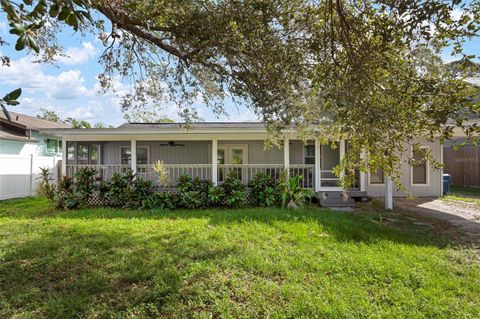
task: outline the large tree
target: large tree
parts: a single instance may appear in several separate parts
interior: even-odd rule
[[[48,62],[57,55],[60,49],[55,36],[64,23],[82,32],[97,32],[106,47],[99,61],[105,67],[99,78],[104,90],[112,89],[118,75],[133,82],[133,90],[123,98],[124,110],[173,101],[178,104],[186,121],[194,119],[196,114],[192,105],[199,97],[216,111],[221,112],[225,95],[229,94],[236,101],[252,108],[267,124],[271,133],[270,144],[281,144],[278,132],[291,125],[297,126],[303,138],[348,139],[350,146],[340,169],[381,169],[398,182],[399,153],[417,136],[450,138],[453,124],[463,127],[469,137],[478,131],[478,127],[465,125],[465,114],[478,112],[478,105],[473,103],[474,91],[449,69],[435,67],[424,55],[427,49],[437,53],[450,46],[454,54],[463,55],[463,43],[479,35],[480,1],[402,0],[398,1],[310,0],[222,0],[218,1],[200,0],[78,0],[24,1],[25,5],[17,5],[14,1],[0,0],[12,28],[12,33],[18,35],[17,49],[30,48]],[[465,61],[476,57],[464,55]]]

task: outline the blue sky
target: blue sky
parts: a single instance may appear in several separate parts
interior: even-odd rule
[[[13,67],[8,68],[0,66],[0,95],[19,87],[24,90],[18,106],[10,107],[10,110],[31,115],[40,114],[40,108],[45,108],[56,111],[63,118],[70,117],[95,123],[99,122],[116,126],[124,122],[122,113],[119,104],[119,98],[112,93],[104,94],[100,93],[97,76],[102,70],[97,61],[100,54],[103,50],[103,45],[98,39],[89,35],[83,37],[69,29],[67,29],[59,35],[59,42],[63,45],[68,56],[59,58],[55,65],[35,63],[33,55],[28,55],[27,51],[16,52],[11,45],[0,47],[2,53],[11,57]],[[201,117],[207,121],[251,121],[257,119],[251,110],[243,108],[239,109],[231,102],[225,101],[225,107],[228,115],[218,118],[207,108],[198,105],[197,108]],[[6,42],[15,43],[15,38],[9,35],[5,16],[0,16],[0,35]],[[480,55],[480,39],[465,44],[466,53]],[[182,120],[178,117],[177,108],[173,105],[166,105],[163,109],[166,116],[175,120]],[[442,55],[443,60],[449,62],[457,58],[450,56],[450,51],[446,50]],[[119,91],[127,89],[119,81]]]

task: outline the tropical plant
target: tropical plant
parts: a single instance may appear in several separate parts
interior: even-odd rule
[[[246,201],[246,192],[245,187],[242,183],[237,174],[234,170],[230,170],[227,174],[225,180],[221,186],[223,188],[225,199],[225,204],[230,207],[238,207],[244,205]]]
[[[93,191],[95,187],[96,176],[98,172],[97,169],[86,167],[80,169],[74,174],[75,190],[77,196],[81,202],[82,205],[86,204],[88,200],[92,195]]]
[[[224,189],[221,187],[217,186],[213,186],[209,189],[208,196],[208,200],[209,204],[214,205],[212,206],[217,206],[222,204],[224,200],[225,196]]]
[[[190,191],[193,189],[193,180],[191,176],[187,174],[183,174],[177,178],[177,185],[176,187],[179,192],[182,193]]]
[[[106,201],[110,206],[116,207],[120,207],[126,205],[128,201],[129,197],[128,191],[132,184],[135,177],[130,170],[125,173],[116,173],[106,182],[102,183],[100,190],[101,195]]]
[[[153,168],[153,169],[157,174],[158,178],[158,182],[159,186],[165,186],[169,184],[170,180],[168,171],[163,161],[159,160],[157,160],[154,165]]]
[[[293,208],[297,208],[303,206],[308,198],[314,197],[314,192],[308,189],[304,189],[301,185],[302,175],[297,175],[293,177],[286,177],[278,183],[278,188],[280,196],[280,202],[282,207]]]
[[[51,175],[50,168],[46,167],[40,167],[40,176],[36,178],[40,180],[37,185],[36,192],[37,196],[41,197],[45,197],[50,200],[53,200],[55,193],[56,188],[55,184],[52,184],[51,181],[52,180]]]
[[[66,209],[64,210],[74,209],[79,207],[81,203],[81,199],[77,195],[75,191],[75,184],[73,178],[66,176],[65,175],[58,184],[57,191],[53,199],[54,203],[57,208]]]
[[[126,190],[127,200],[125,206],[132,208],[145,208],[145,203],[154,193],[154,186],[153,182],[149,180],[145,180],[137,176],[131,183],[127,184]]]
[[[276,184],[275,179],[271,176],[264,173],[257,173],[254,177],[249,184],[251,194],[255,199],[256,204],[262,206],[271,206],[275,204],[276,200]]]
[[[153,209],[158,209],[162,210],[167,209],[174,210],[177,206],[176,193],[168,192],[155,192],[147,197],[143,203],[142,208]]]

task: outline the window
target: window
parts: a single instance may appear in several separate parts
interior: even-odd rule
[[[59,151],[59,145],[57,140],[53,139],[47,139],[46,141],[46,145],[47,153],[51,153],[50,154],[54,153],[58,153]]]
[[[148,164],[149,159],[148,156],[149,155],[148,148],[147,146],[138,146],[137,149],[137,164],[143,165],[144,164]],[[121,147],[121,164],[130,165],[131,163],[131,151],[130,147]]]
[[[305,145],[304,158],[304,163],[307,164],[315,164],[315,145]]]
[[[412,167],[412,184],[420,185],[424,185],[428,184],[428,165],[427,161],[423,158],[426,152],[421,149],[419,150],[414,150],[412,153],[412,157],[415,162],[413,166]]]
[[[77,163],[81,165],[85,165],[89,164],[88,161],[88,145],[80,144],[78,144],[77,147]]]
[[[75,143],[68,143],[67,141],[67,163],[70,164],[75,164]]]
[[[384,184],[384,176],[383,171],[379,169],[375,172],[370,172],[370,184],[375,185],[380,185]]]

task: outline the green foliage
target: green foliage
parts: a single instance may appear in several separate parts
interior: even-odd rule
[[[40,167],[40,176],[36,178],[40,180],[37,185],[36,192],[37,196],[42,197],[44,197],[50,200],[54,199],[56,189],[56,185],[51,183],[50,170],[50,168],[46,167]]]
[[[252,196],[254,196],[257,205],[264,206],[268,207],[274,205],[276,201],[276,183],[275,179],[271,176],[263,173],[257,173],[254,177],[250,182],[249,185]]]
[[[210,181],[206,180],[202,180],[197,177],[193,179],[190,175],[185,174],[178,178],[177,189],[182,200],[181,205],[188,208],[197,208],[204,207],[208,206],[209,190],[213,185]]]
[[[91,197],[95,187],[96,176],[98,172],[96,169],[87,167],[85,167],[78,170],[74,175],[75,187],[75,191],[77,196],[81,203],[81,205],[85,205],[90,197]]]
[[[315,195],[312,190],[304,189],[301,185],[302,175],[297,175],[293,177],[287,177],[282,180],[280,180],[277,187],[279,191],[281,207],[293,208],[297,208],[305,205],[308,199]]]
[[[209,190],[208,195],[208,200],[210,204],[214,206],[218,206],[222,204],[225,197],[225,195],[223,187],[216,186],[212,186]]]
[[[54,204],[58,208],[66,210],[75,209],[79,207],[81,203],[81,199],[78,196],[75,191],[75,186],[74,179],[65,175],[58,184],[56,193],[53,199]]]
[[[155,192],[147,197],[143,202],[142,208],[151,209],[157,209],[164,210],[166,209],[171,210],[176,209],[180,200],[177,193],[167,192]]]
[[[177,187],[176,185],[177,190],[181,193],[187,192],[193,190],[193,180],[191,176],[187,174],[182,174],[184,175],[179,176],[177,180]]]
[[[242,183],[237,174],[234,170],[230,170],[227,174],[225,180],[221,186],[223,189],[225,200],[225,204],[230,207],[240,207],[244,205],[246,201],[246,192],[245,187]]]
[[[121,207],[125,205],[128,201],[128,190],[133,182],[134,176],[131,172],[132,171],[128,171],[124,174],[120,173],[116,173],[107,181],[101,184],[100,189],[101,198],[105,198],[109,205],[113,207]]]

